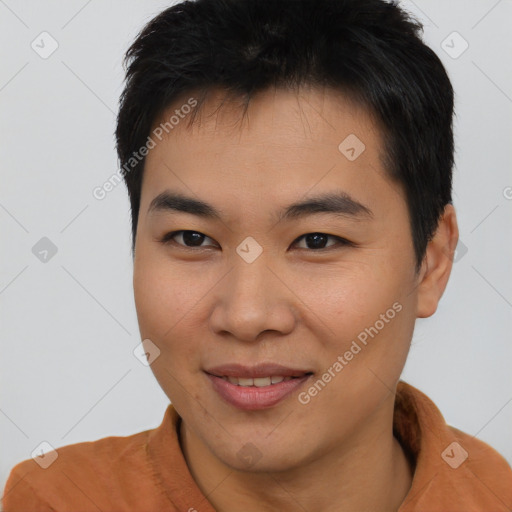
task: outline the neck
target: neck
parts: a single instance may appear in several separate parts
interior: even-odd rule
[[[341,440],[340,445],[308,463],[279,472],[243,472],[224,465],[192,431],[182,422],[180,426],[180,441],[187,464],[194,479],[217,512],[262,512],[279,510],[285,512],[303,509],[312,512],[331,512],[345,510],[397,512],[411,486],[413,472],[401,446],[392,433],[394,395],[375,414],[366,425],[348,439]]]

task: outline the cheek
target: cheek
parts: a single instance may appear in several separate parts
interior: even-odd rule
[[[322,289],[316,287],[314,292],[310,292],[311,300],[322,318],[325,318],[331,328],[334,332],[341,333],[344,339],[355,335],[362,329],[379,318],[379,314],[384,312],[390,307],[396,298],[394,290],[397,288],[391,275],[385,276],[379,275],[374,266],[360,263],[348,269],[337,269],[335,275],[326,278]]]
[[[164,351],[171,347],[173,340],[182,338],[186,336],[187,316],[193,308],[198,291],[196,285],[191,282],[190,276],[185,276],[165,262],[160,261],[156,258],[151,258],[141,253],[137,258],[134,265],[134,277],[133,282],[135,303],[141,336],[151,339]]]
[[[186,403],[194,389],[194,373],[199,365],[199,352],[196,344],[197,334],[193,324],[193,306],[197,301],[197,290],[191,284],[189,275],[185,283],[183,275],[170,268],[168,263],[160,264],[154,259],[140,257],[134,266],[134,277],[133,281],[135,301],[141,339],[149,339],[156,344],[160,351],[159,357],[155,359],[150,368],[163,391],[173,403]]]
[[[181,316],[186,308],[192,287],[190,286],[191,276],[175,265],[166,257],[165,252],[153,247],[149,244],[141,243],[137,249],[134,264],[133,285],[137,312],[142,314],[144,318],[151,318],[155,325],[161,325],[164,321],[169,329],[173,324],[176,318]]]
[[[387,272],[379,270],[379,266],[369,265],[361,265],[350,273],[338,273],[338,278],[326,279],[324,283],[323,294],[316,292],[311,298],[315,311],[330,329],[329,344],[325,344],[330,364],[334,362],[337,356],[353,351],[347,354],[350,362],[343,374],[359,373],[361,365],[375,367],[393,373],[403,365],[407,353],[415,319],[411,302],[412,298],[405,293],[404,275],[388,267]]]

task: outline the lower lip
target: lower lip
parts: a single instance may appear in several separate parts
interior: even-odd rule
[[[206,374],[212,383],[213,387],[222,398],[233,406],[243,410],[255,410],[264,409],[275,405],[286,397],[308,380],[311,374],[263,387],[257,387],[253,386],[247,387],[235,385],[224,379],[210,374]]]

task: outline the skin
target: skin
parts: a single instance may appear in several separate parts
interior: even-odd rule
[[[448,204],[419,272],[415,273],[415,258],[403,189],[389,179],[381,162],[382,146],[378,125],[365,110],[332,90],[304,88],[299,93],[282,90],[265,91],[250,102],[247,119],[241,120],[239,104],[229,102],[217,109],[223,94],[219,91],[210,98],[198,121],[190,127],[183,121],[149,152],[145,167],[134,259],[134,286],[136,307],[142,339],[150,338],[162,351],[150,368],[181,417],[180,442],[192,476],[217,511],[389,511],[397,511],[410,488],[413,471],[392,431],[394,395],[408,353],[416,318],[432,316],[446,287],[459,234],[454,208]],[[314,371],[314,382],[345,352],[364,329],[372,325],[397,301],[403,308],[307,405],[298,401],[298,390],[270,409],[244,412],[221,400],[203,370],[219,364],[273,362]],[[276,225],[276,211],[281,207],[316,194],[341,189],[373,211],[373,218],[363,219],[319,214]],[[206,220],[186,213],[168,212],[146,213],[152,199],[165,190],[177,191],[210,203],[223,212],[223,221]],[[167,246],[159,241],[167,232],[189,229],[205,235],[199,247],[188,248],[179,234]],[[337,147],[350,134],[356,134],[367,148],[355,161],[349,161]],[[250,265],[237,254],[236,247],[250,235],[264,250]],[[355,246],[338,245],[337,238],[327,238],[321,250],[302,236],[313,232],[349,239]],[[254,444],[257,461],[251,468],[236,454],[248,443]],[[178,102],[161,117],[168,120]]]

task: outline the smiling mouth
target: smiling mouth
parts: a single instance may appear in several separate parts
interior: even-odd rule
[[[308,372],[301,375],[293,376],[275,376],[252,378],[246,377],[221,376],[217,376],[224,380],[229,382],[234,385],[245,387],[265,387],[277,384],[288,381],[294,379],[300,378],[312,374],[312,372]]]
[[[211,368],[205,372],[214,390],[223,401],[240,410],[252,411],[270,408],[275,406],[307,383],[314,372],[304,369],[295,369],[275,364],[262,364],[250,367],[236,364],[230,364]]]

